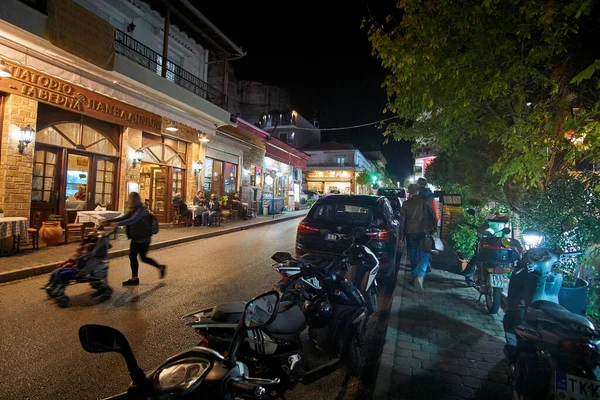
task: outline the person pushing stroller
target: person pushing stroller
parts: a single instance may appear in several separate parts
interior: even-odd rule
[[[108,236],[92,232],[84,240],[81,246],[78,247],[75,255],[62,263],[59,268],[52,273],[49,282],[43,287],[50,297],[57,299],[58,304],[62,307],[68,307],[69,299],[64,293],[67,286],[71,281],[82,282],[88,282],[96,291],[91,297],[99,297],[100,301],[108,300],[111,296],[113,291],[107,283],[107,276],[108,264],[106,260],[110,246]]]

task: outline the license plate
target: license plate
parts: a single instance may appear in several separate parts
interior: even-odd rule
[[[508,285],[509,278],[502,274],[490,274],[491,286],[494,288],[503,288]]]
[[[600,399],[600,381],[588,379],[565,373],[561,371],[556,371],[556,400],[585,400]]]
[[[325,234],[325,240],[336,241],[341,236],[337,234],[327,233],[329,234]]]

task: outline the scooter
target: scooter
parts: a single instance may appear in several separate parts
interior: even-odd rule
[[[591,399],[600,397],[600,334],[587,318],[570,312],[558,304],[558,293],[562,285],[563,276],[559,273],[552,271],[552,266],[562,260],[582,254],[579,252],[563,253],[559,251],[535,247],[530,249],[523,255],[511,277],[509,286],[508,307],[503,321],[506,339],[505,353],[508,361],[515,399]],[[524,236],[534,236],[524,231]]]
[[[309,264],[302,266],[302,273],[294,275],[295,279],[304,278],[314,278],[318,280],[320,289],[316,290],[309,300],[304,302],[302,310],[291,301],[282,301],[279,308],[280,322],[247,332],[241,347],[239,357],[256,376],[273,379],[280,379],[281,383],[276,390],[280,396],[298,383],[308,384],[328,374],[341,364],[345,364],[350,375],[357,376],[362,372],[361,347],[365,331],[365,326],[367,317],[364,298],[357,288],[335,271],[333,263],[330,268],[318,269]],[[228,348],[245,305],[240,302],[219,305],[185,315],[181,318],[187,325],[195,329],[201,336],[200,345],[221,352]],[[282,263],[292,258],[290,253],[276,253],[278,262]],[[304,331],[308,322],[308,336]]]
[[[477,289],[481,297],[485,296],[486,308],[490,314],[497,314],[502,302],[506,301],[509,279],[514,263],[520,259],[522,248],[519,240],[496,236],[500,234],[505,236],[511,233],[511,228],[505,226],[500,232],[490,233],[485,225],[480,227],[467,223],[466,225],[478,231],[474,255],[469,261],[466,271],[472,271],[465,278],[468,285]],[[475,211],[469,208],[468,213],[473,215]]]
[[[274,264],[277,270],[283,278],[275,285],[276,290],[281,291],[283,300],[290,300],[301,306],[311,295],[307,288],[317,291],[321,289],[318,278],[313,277],[305,277],[301,275],[302,266],[311,265],[316,269],[323,268],[333,271],[335,269],[345,278],[356,286],[361,292],[365,300],[368,313],[371,314],[378,310],[378,286],[376,278],[379,268],[379,261],[375,254],[366,246],[370,240],[369,236],[364,235],[355,239],[347,250],[339,257],[331,259],[316,258],[309,254],[294,259],[283,257],[285,261]],[[280,260],[277,252],[273,257],[274,261]]]
[[[279,379],[265,379],[249,377],[248,367],[237,359],[243,339],[248,332],[279,323],[280,296],[275,290],[256,297],[246,304],[236,327],[226,356],[208,348],[196,346],[171,357],[148,374],[141,369],[125,336],[119,331],[111,327],[99,325],[84,325],[79,330],[79,337],[82,347],[90,353],[118,352],[125,359],[132,382],[127,391],[109,399],[132,399],[136,400],[178,398],[224,399],[231,400],[240,398],[249,399],[271,399],[270,392],[272,387],[279,385]]]

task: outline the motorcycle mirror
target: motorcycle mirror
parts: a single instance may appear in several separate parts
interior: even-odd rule
[[[273,260],[278,263],[283,263],[291,259],[292,257],[290,253],[284,252],[277,252],[271,256],[272,260]]]
[[[245,334],[248,329],[255,329],[269,324],[275,319],[279,305],[280,295],[277,291],[270,291],[259,296],[249,301],[239,322],[229,346],[228,355],[226,360],[228,365],[232,366],[236,365],[237,354],[241,343],[243,342]]]
[[[574,217],[567,217],[561,221],[561,229],[563,232],[567,232],[572,230],[576,228],[578,225],[579,221]]]
[[[468,214],[473,216],[476,215],[476,211],[474,209],[470,208],[466,210],[468,211],[467,212]]]
[[[357,245],[362,246],[366,245],[370,242],[371,238],[367,235],[364,235],[360,236],[354,240],[354,245]]]
[[[257,297],[247,303],[243,316],[244,327],[248,329],[255,329],[267,325],[274,320],[280,297],[278,292],[274,291],[270,291]]]
[[[91,353],[97,353],[116,352],[121,354],[125,360],[132,379],[135,384],[140,384],[144,379],[144,373],[139,366],[136,360],[132,350],[125,336],[118,330],[107,326],[99,325],[82,325],[78,332],[81,345],[87,351]]]
[[[502,233],[507,235],[511,233],[511,228],[506,227],[501,230]]]
[[[510,248],[511,246],[511,241],[507,238],[501,238],[501,243],[504,248]]]

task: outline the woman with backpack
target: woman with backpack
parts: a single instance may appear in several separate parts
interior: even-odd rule
[[[139,193],[135,192],[131,192],[129,196],[129,210],[125,215],[105,222],[113,227],[126,226],[126,230],[127,236],[130,240],[130,251],[129,255],[132,277],[126,281],[123,282],[123,286],[135,286],[139,285],[139,279],[138,275],[139,263],[137,259],[139,253],[142,262],[149,264],[157,268],[160,274],[160,279],[165,278],[166,269],[166,265],[159,264],[153,259],[147,256],[152,235],[156,232],[157,222],[154,217],[143,204]]]

